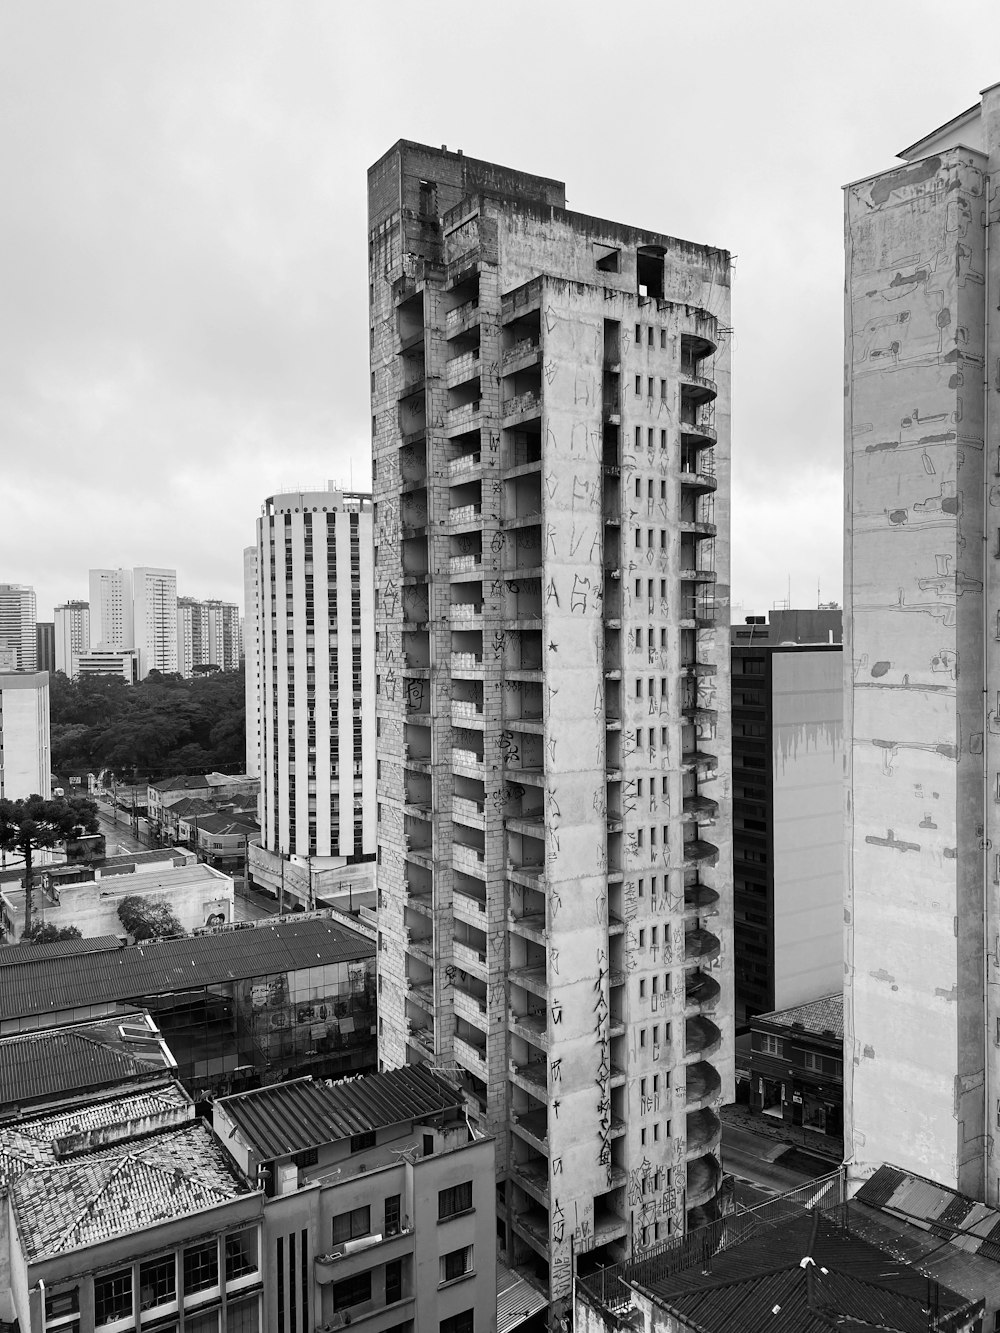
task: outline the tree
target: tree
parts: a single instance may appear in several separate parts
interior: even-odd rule
[[[25,861],[25,934],[30,935],[32,928],[33,853],[36,849],[52,847],[75,835],[96,833],[99,829],[96,804],[84,797],[48,798],[34,794],[16,801],[0,797],[0,850],[19,853]]]
[[[119,904],[117,914],[127,932],[137,942],[157,938],[173,938],[185,936],[186,931],[165,901],[149,901],[138,895],[127,895]]]
[[[82,935],[79,929],[74,926],[58,927],[53,924],[38,922],[33,925],[30,932],[26,931],[22,933],[21,943],[46,944],[66,940],[81,939]]]

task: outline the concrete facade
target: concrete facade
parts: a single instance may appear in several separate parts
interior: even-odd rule
[[[124,936],[127,932],[116,912],[124,897],[135,895],[152,904],[164,903],[169,907],[185,931],[189,932],[209,924],[224,924],[233,921],[234,887],[232,878],[208,865],[196,865],[137,869],[134,873],[102,877],[94,881],[65,885],[54,890],[51,906],[36,898],[35,919],[57,927],[76,926],[85,938],[112,935]]]
[[[178,672],[176,570],[150,567],[138,567],[133,570],[133,614],[134,646],[139,654],[139,676],[142,680],[154,669],[167,673]]]
[[[235,671],[239,669],[241,642],[239,606],[214,599],[203,601],[188,597],[178,597],[177,602],[177,636],[178,670],[186,677],[192,677],[196,666],[214,665],[225,671]]]
[[[567,211],[563,184],[402,141],[369,170],[373,454],[377,508],[381,1057],[384,1068],[419,1060],[459,1074],[473,1114],[497,1140],[499,1228],[507,1260],[546,1284],[553,1324],[568,1313],[572,1271],[623,1256],[713,1214],[719,1182],[717,1102],[732,1094],[731,856],[728,647],[729,513],[729,254]]]
[[[89,573],[90,647],[113,651],[134,648],[133,607],[133,583],[131,570],[121,569],[91,569]]]
[[[14,671],[35,671],[37,665],[36,614],[36,597],[34,589],[25,585],[8,584],[0,583],[0,653],[4,660],[4,669]]]
[[[257,546],[244,547],[243,556],[244,584],[244,644],[246,743],[246,772],[254,777],[260,775],[261,724],[260,697],[258,689],[258,630],[259,610]]]
[[[37,793],[47,798],[51,796],[49,678],[46,672],[0,674],[0,797],[16,801]]]
[[[72,678],[78,674],[80,656],[89,652],[91,644],[90,633],[90,610],[88,602],[71,600],[55,608],[54,614],[55,636],[55,670],[60,671]]]
[[[255,656],[260,730],[261,845],[270,851],[307,860],[319,870],[329,871],[374,858],[376,852],[375,769],[375,647],[374,642],[372,496],[340,491],[331,485],[329,489],[269,496],[257,525],[258,607]]]
[[[1000,88],[993,87],[979,105],[901,154],[903,164],[846,188],[846,364],[845,723],[853,742],[848,756],[845,1059],[848,1152],[859,1173],[885,1158],[985,1201],[997,1202],[1000,1179],[995,1123],[1000,1076],[997,934],[1000,829],[997,744],[1000,709],[998,522],[1000,451],[999,381],[992,371],[1000,355],[1000,325],[994,315],[1000,258],[990,232],[997,219],[990,178],[1000,165]]]

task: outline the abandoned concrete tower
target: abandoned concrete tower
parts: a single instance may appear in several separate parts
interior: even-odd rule
[[[543,1286],[556,1319],[566,1310],[574,1260],[582,1270],[636,1253],[715,1215],[720,1184],[718,1103],[732,1093],[732,935],[729,677],[729,255],[724,251],[567,211],[562,183],[401,140],[369,171],[371,392],[376,515],[380,1058],[385,1068],[421,1061],[462,1081],[472,1113],[497,1140],[498,1232],[508,1260]]]
[[[974,107],[901,152],[902,164],[846,188],[846,348],[845,733],[853,739],[848,751],[847,972],[844,1063],[847,1152],[861,1175],[886,1160],[995,1205],[1000,1199],[1000,948],[1000,611],[1000,376],[1000,246],[990,236],[1000,155],[1000,86],[993,86]]]

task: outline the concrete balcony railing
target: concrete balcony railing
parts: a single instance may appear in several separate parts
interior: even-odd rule
[[[708,1058],[720,1049],[722,1042],[722,1033],[715,1023],[706,1017],[701,1015],[685,1019],[685,1044],[686,1058],[700,1060]]]
[[[454,941],[452,947],[454,965],[485,980],[487,965],[487,956],[485,951],[479,952],[460,942]]]
[[[721,996],[721,985],[709,974],[698,970],[685,976],[685,1008],[694,1013],[715,1007]]]
[[[471,671],[478,672],[483,669],[483,655],[470,652],[453,652],[450,656],[450,667],[453,672],[462,672]]]
[[[455,525],[478,523],[481,518],[482,507],[480,503],[472,503],[448,509],[448,522]]]
[[[462,725],[467,721],[477,722],[481,723],[484,715],[483,705],[472,700],[461,700],[451,699],[451,718],[458,725]]]
[[[477,802],[467,798],[452,796],[452,807],[453,815],[478,827],[482,825],[485,815],[485,803]]]
[[[445,331],[447,336],[451,336],[471,320],[478,317],[479,304],[477,299],[473,299],[451,309],[446,313]]]
[[[505,418],[541,410],[541,395],[539,391],[528,390],[504,401],[502,408],[502,414]]]
[[[686,1154],[689,1160],[716,1151],[721,1141],[721,1121],[719,1115],[709,1107],[686,1114]]]
[[[449,478],[454,479],[463,475],[474,473],[481,465],[481,455],[479,451],[469,454],[463,455],[449,462]]]
[[[504,351],[502,355],[502,364],[506,366],[513,362],[535,353],[539,350],[540,344],[538,339],[529,337],[518,341]]]
[[[480,400],[476,399],[471,402],[455,408],[448,409],[445,414],[445,430],[469,429],[479,424],[480,416]]]
[[[712,1199],[720,1188],[722,1172],[718,1160],[709,1153],[688,1163],[686,1172],[687,1184],[685,1204],[688,1210],[705,1203]]]
[[[685,963],[709,961],[719,956],[721,949],[720,939],[711,932],[703,928],[697,927],[685,933]]]
[[[684,886],[684,912],[686,916],[717,915],[720,896],[717,891],[701,883]]]
[[[717,859],[719,854],[719,848],[707,840],[694,839],[684,842],[683,852],[684,862],[689,865],[710,861],[714,863]]]
[[[456,1036],[453,1039],[454,1053],[458,1062],[485,1081],[488,1075],[488,1069],[485,1048],[481,1049]]]
[[[479,378],[481,365],[479,348],[475,348],[447,361],[445,367],[445,377],[446,385],[451,388],[475,378]]]
[[[454,867],[482,878],[486,876],[486,861],[485,852],[476,848],[453,842],[452,847],[452,863]]]
[[[450,608],[450,618],[452,623],[468,621],[472,621],[481,616],[483,612],[483,604],[476,602],[463,602],[453,602]]]
[[[486,902],[485,897],[481,899],[456,888],[453,892],[453,910],[455,915],[480,929],[485,929]]]
[[[538,1013],[519,1015],[512,1013],[508,1014],[508,1030],[533,1045],[543,1050],[548,1050],[550,1045],[547,1029],[547,1021],[544,1011]]]
[[[452,750],[452,766],[467,769],[478,769],[483,761],[482,756],[474,751],[454,746]]]
[[[449,561],[449,573],[454,574],[478,571],[482,569],[482,557],[480,553],[474,553],[460,556],[452,556]]]
[[[722,1092],[721,1076],[714,1066],[707,1061],[700,1061],[687,1066],[685,1073],[686,1084],[685,1105],[689,1112],[710,1105],[716,1104],[721,1100]]]
[[[682,818],[699,822],[707,822],[715,819],[719,813],[719,803],[713,798],[697,795],[684,797],[682,803]]]

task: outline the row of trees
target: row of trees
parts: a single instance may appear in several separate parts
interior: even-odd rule
[[[111,770],[119,780],[132,781],[191,772],[238,770],[245,765],[245,710],[244,675],[241,671],[205,673],[188,680],[176,673],[151,672],[143,681],[131,686],[120,677],[104,676],[71,679],[59,672],[50,676],[51,758],[54,773],[64,774]]]

